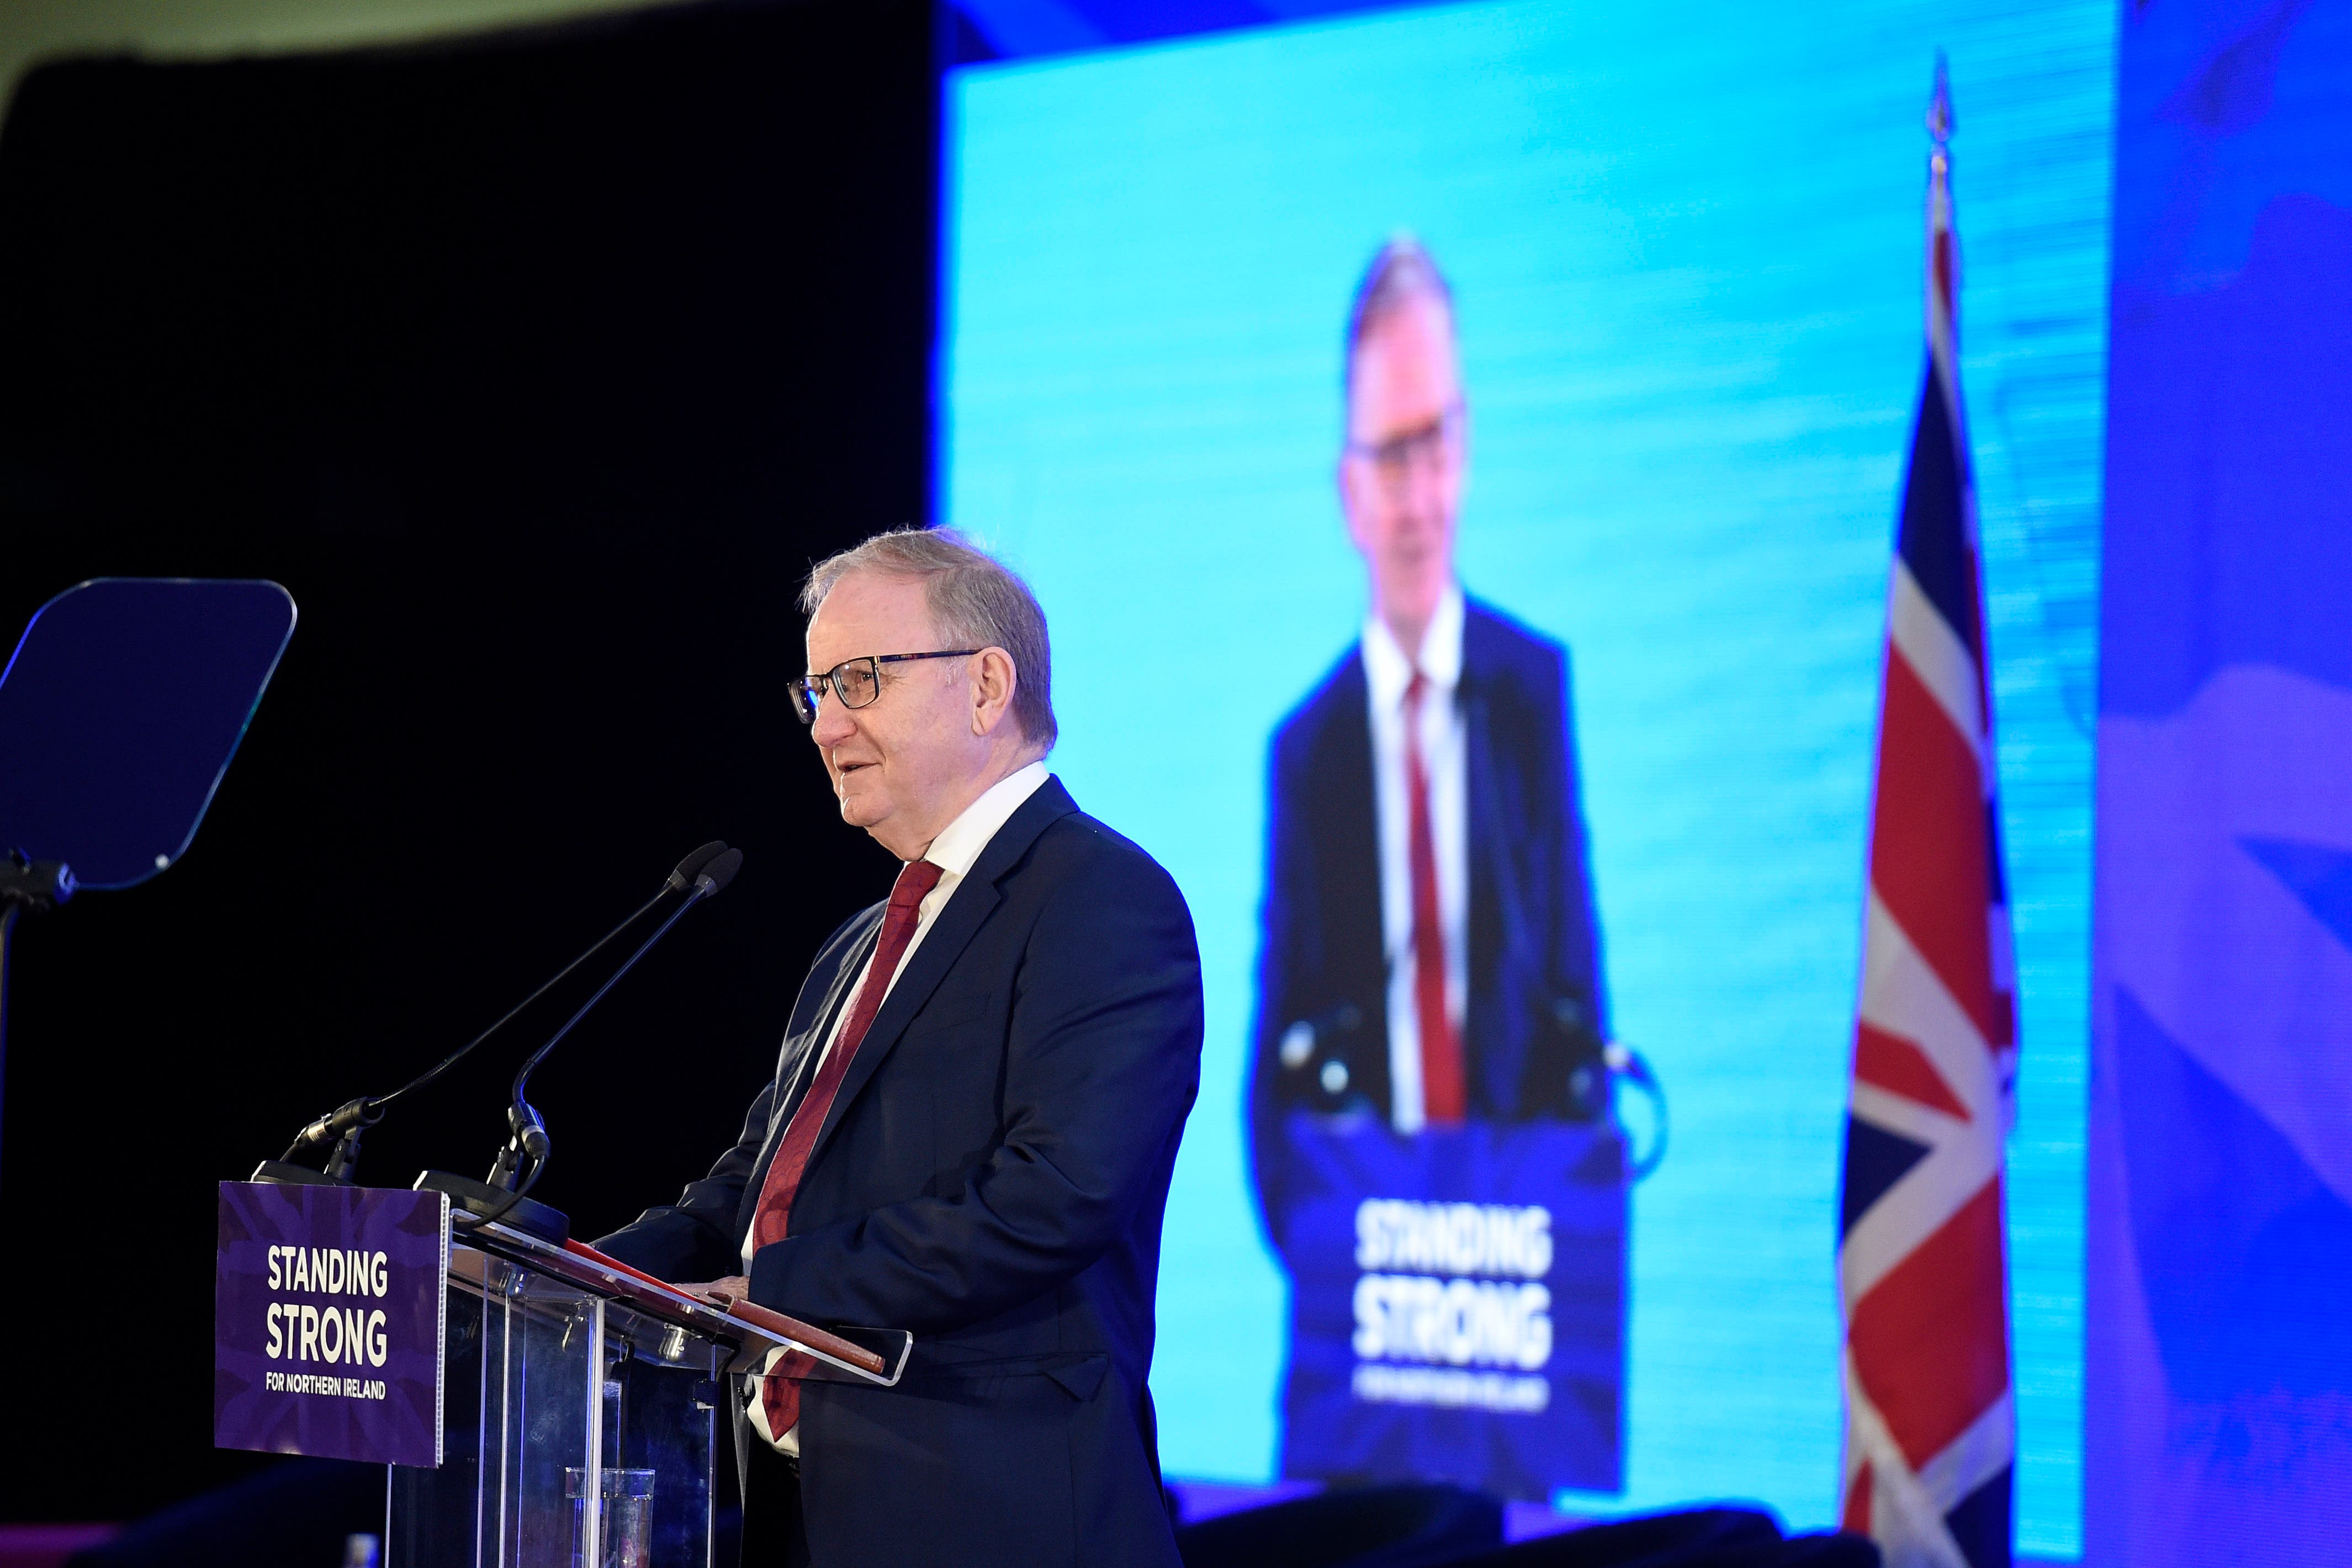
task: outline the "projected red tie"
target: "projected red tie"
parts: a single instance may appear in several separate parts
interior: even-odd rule
[[[1415,1010],[1420,1047],[1424,1118],[1429,1125],[1454,1125],[1464,1121],[1466,1099],[1462,1055],[1447,1006],[1447,965],[1439,894],[1429,787],[1421,748],[1420,709],[1429,685],[1425,677],[1416,670],[1405,695],[1405,764],[1410,809],[1410,868],[1412,887]]]
[[[903,867],[893,888],[872,961],[849,1013],[785,1133],[771,1166],[754,1217],[751,1237],[756,1250],[788,1235],[792,1205],[815,1142],[852,1059],[883,1001],[919,923],[920,902],[942,876],[942,867],[918,860]],[[799,1382],[788,1373],[796,1357],[787,1357],[763,1381],[761,1396],[772,1436],[782,1438],[798,1421]]]

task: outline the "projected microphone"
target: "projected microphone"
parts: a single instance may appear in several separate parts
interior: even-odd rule
[[[1342,1003],[1311,1017],[1296,1020],[1285,1030],[1277,1047],[1277,1059],[1286,1070],[1312,1085],[1311,1098],[1318,1109],[1334,1111],[1348,1104],[1353,1074],[1350,1045],[1347,1038],[1362,1029],[1364,1012],[1353,1003]]]
[[[1607,1070],[1638,1089],[1651,1105],[1653,1122],[1647,1151],[1629,1161],[1628,1175],[1631,1182],[1643,1181],[1657,1169],[1666,1151],[1669,1127],[1667,1100],[1662,1084],[1644,1058],[1637,1051],[1614,1040],[1605,1043],[1601,1055]]]
[[[526,1091],[530,1074],[625,974],[696,905],[722,890],[741,868],[741,850],[727,848],[693,869],[683,864],[673,879],[688,882],[688,897],[520,1067],[512,1084],[508,1117],[510,1131],[485,1183],[443,1172],[425,1172],[413,1185],[416,1189],[446,1192],[458,1205],[485,1224],[503,1220],[558,1244],[568,1237],[568,1218],[557,1210],[527,1198],[551,1154],[551,1143],[541,1115],[527,1101]]]
[[[1284,1067],[1296,1070],[1306,1066],[1320,1044],[1335,1042],[1339,1036],[1355,1032],[1362,1024],[1362,1011],[1352,1004],[1341,1004],[1312,1017],[1297,1020],[1285,1030],[1277,1050]]]
[[[667,877],[660,889],[578,957],[487,1028],[424,1073],[384,1096],[358,1096],[304,1127],[280,1159],[262,1162],[250,1180],[294,1184],[350,1184],[362,1134],[383,1119],[383,1108],[396,1099],[431,1084],[593,957],[672,892],[689,889],[719,858],[734,852],[722,841],[711,841],[688,853]],[[323,1171],[295,1163],[320,1151],[330,1151]]]

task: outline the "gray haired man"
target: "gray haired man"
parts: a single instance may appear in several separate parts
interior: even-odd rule
[[[896,1389],[801,1381],[780,1363],[748,1382],[735,1421],[745,1477],[745,1563],[1177,1563],[1160,1492],[1149,1376],[1161,1222],[1177,1143],[1197,1089],[1202,1016],[1199,959],[1188,910],[1173,881],[1141,849],[1081,813],[1044,762],[1055,738],[1045,618],[1019,577],[945,530],[885,533],[816,567],[806,584],[808,670],[793,691],[849,822],[903,861],[893,896],[846,922],[819,952],[791,1018],[773,1079],[752,1103],[740,1141],[679,1198],[596,1245],[630,1264],[812,1321],[912,1330],[917,1347]]]

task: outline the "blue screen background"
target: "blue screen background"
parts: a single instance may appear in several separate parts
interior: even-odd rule
[[[2114,7],[1859,3],[1789,14],[1705,0],[1664,13],[1544,3],[1443,6],[955,71],[949,84],[940,520],[973,531],[1027,573],[1052,618],[1062,774],[1084,807],[1139,841],[1178,877],[1199,924],[1209,1014],[1202,1095],[1186,1136],[1167,1222],[1154,1389],[1171,1475],[1251,1483],[1274,1475],[1286,1284],[1258,1231],[1245,1177],[1242,1107],[1263,850],[1265,747],[1276,724],[1356,635],[1365,594],[1335,496],[1343,318],[1359,271],[1391,231],[1418,233],[1452,276],[1472,413],[1471,481],[1458,552],[1466,588],[1570,645],[1595,883],[1618,1036],[1650,1058],[1673,1100],[1674,1149],[1634,1196],[1625,1491],[1558,1500],[1580,1513],[1643,1510],[1708,1496],[1758,1497],[1804,1527],[1833,1521],[1840,1443],[1835,1222],[1890,540],[1921,370],[1922,110],[1937,48],[1948,50],[1956,103],[1964,363],[1987,559],[2001,784],[2021,974],[2022,1068],[2010,1190],[2021,1549],[2056,1559],[2080,1553],[2083,1174],[2091,757]]]
[[[2084,1521],[2087,1556],[2138,1568],[2339,1561],[2352,1528],[2352,1323],[2342,1310],[2352,1272],[2352,663],[2343,584],[2352,578],[2352,4],[2201,0],[2132,12],[2120,47],[2105,577],[2094,1046],[2098,1074],[2090,1112],[2087,1390],[2095,1409]]]

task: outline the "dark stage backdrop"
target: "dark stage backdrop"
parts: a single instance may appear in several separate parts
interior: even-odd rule
[[[679,854],[715,836],[746,849],[742,877],[625,982],[534,1081],[556,1148],[541,1192],[591,1237],[668,1197],[719,1149],[767,1068],[807,958],[827,930],[887,889],[887,858],[843,825],[782,689],[800,663],[795,581],[812,559],[874,530],[926,518],[938,142],[931,16],[925,3],[686,9],[446,47],[200,65],[61,63],[26,79],[0,142],[0,637],[11,641],[47,596],[97,574],[272,576],[299,600],[299,630],[191,854],[146,888],[92,895],[20,928],[0,1159],[7,1518],[125,1518],[198,1489],[248,1463],[209,1448],[212,1184],[279,1152],[297,1125],[356,1092],[386,1089],[470,1036],[651,892]],[[404,1186],[425,1165],[483,1173],[499,1141],[506,1078],[552,1011],[395,1113],[367,1142],[362,1179]]]

